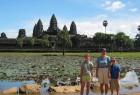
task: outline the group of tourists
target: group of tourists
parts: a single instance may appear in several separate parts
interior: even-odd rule
[[[119,84],[120,74],[120,67],[117,63],[116,58],[111,58],[105,54],[107,53],[107,52],[105,48],[102,48],[101,52],[101,56],[98,57],[96,61],[96,76],[98,79],[99,84],[100,82],[100,87],[101,95],[103,95],[105,92],[105,95],[108,95],[108,88],[109,88],[108,86],[110,83],[111,95],[113,95],[114,91],[115,88],[116,90],[117,95],[119,95],[120,83]],[[84,57],[85,60],[84,61],[81,65],[80,77],[81,87],[81,93],[79,94],[83,95],[84,89],[86,84],[86,95],[89,95],[89,91],[91,82],[93,81],[94,71],[93,63],[90,60],[90,54],[86,54]]]

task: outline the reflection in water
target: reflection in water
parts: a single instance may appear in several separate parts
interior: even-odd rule
[[[121,84],[121,86],[126,85],[131,85],[138,84],[139,83],[138,79],[138,75],[137,77],[136,72],[132,71],[128,71],[130,72],[127,72],[124,78],[120,80]]]
[[[21,81],[16,81],[10,82],[12,81],[2,80],[4,81],[0,81],[0,87],[1,85],[0,90],[0,91],[14,87],[20,87],[21,85],[30,84],[34,84],[35,82],[33,80],[29,81],[25,81],[19,82]]]

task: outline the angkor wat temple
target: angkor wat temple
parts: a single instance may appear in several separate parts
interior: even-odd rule
[[[33,32],[32,37],[35,38],[36,39],[34,45],[31,47],[29,47],[27,43],[25,42],[27,41],[24,41],[23,46],[23,48],[31,48],[35,49],[42,48],[39,43],[39,40],[43,38],[42,37],[47,35],[49,37],[50,45],[48,48],[51,50],[52,47],[54,51],[58,49],[57,45],[58,39],[58,33],[62,30],[67,30],[72,42],[72,46],[67,48],[68,49],[72,49],[70,50],[76,49],[80,49],[78,48],[82,49],[82,48],[86,50],[88,48],[92,48],[93,44],[92,43],[92,38],[88,38],[87,35],[83,35],[77,34],[77,30],[75,22],[73,20],[70,26],[70,30],[68,30],[66,25],[64,25],[63,29],[59,29],[58,25],[57,20],[54,14],[53,14],[50,20],[50,24],[47,30],[43,29],[43,24],[40,18],[36,24],[35,24],[33,28]],[[2,48],[5,49],[16,49],[14,48],[18,49],[17,43],[16,39],[19,38],[25,39],[27,38],[31,38],[31,37],[27,37],[26,34],[26,30],[24,29],[19,29],[18,37],[16,38],[7,38],[5,33],[1,33],[0,42],[0,46],[2,50]]]

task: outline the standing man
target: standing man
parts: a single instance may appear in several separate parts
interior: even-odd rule
[[[101,94],[102,95],[104,94],[104,89],[103,89],[105,85],[105,94],[106,95],[108,94],[108,86],[110,75],[110,57],[106,55],[106,48],[102,48],[101,51],[101,56],[98,57],[96,63],[96,77],[97,77],[100,84],[100,88]]]

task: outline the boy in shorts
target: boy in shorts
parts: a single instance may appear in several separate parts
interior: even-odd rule
[[[86,95],[89,95],[90,83],[93,79],[93,71],[94,73],[93,68],[93,64],[94,63],[90,62],[90,55],[88,54],[87,53],[84,57],[85,61],[82,63],[81,68],[80,75],[81,89],[81,93],[79,94],[83,95],[85,85],[86,83]]]
[[[120,80],[120,67],[117,63],[115,58],[112,58],[111,61],[111,66],[110,70],[111,78],[110,83],[111,95],[113,95],[114,91],[114,89],[116,89],[117,95],[119,95],[120,85],[119,78]]]

